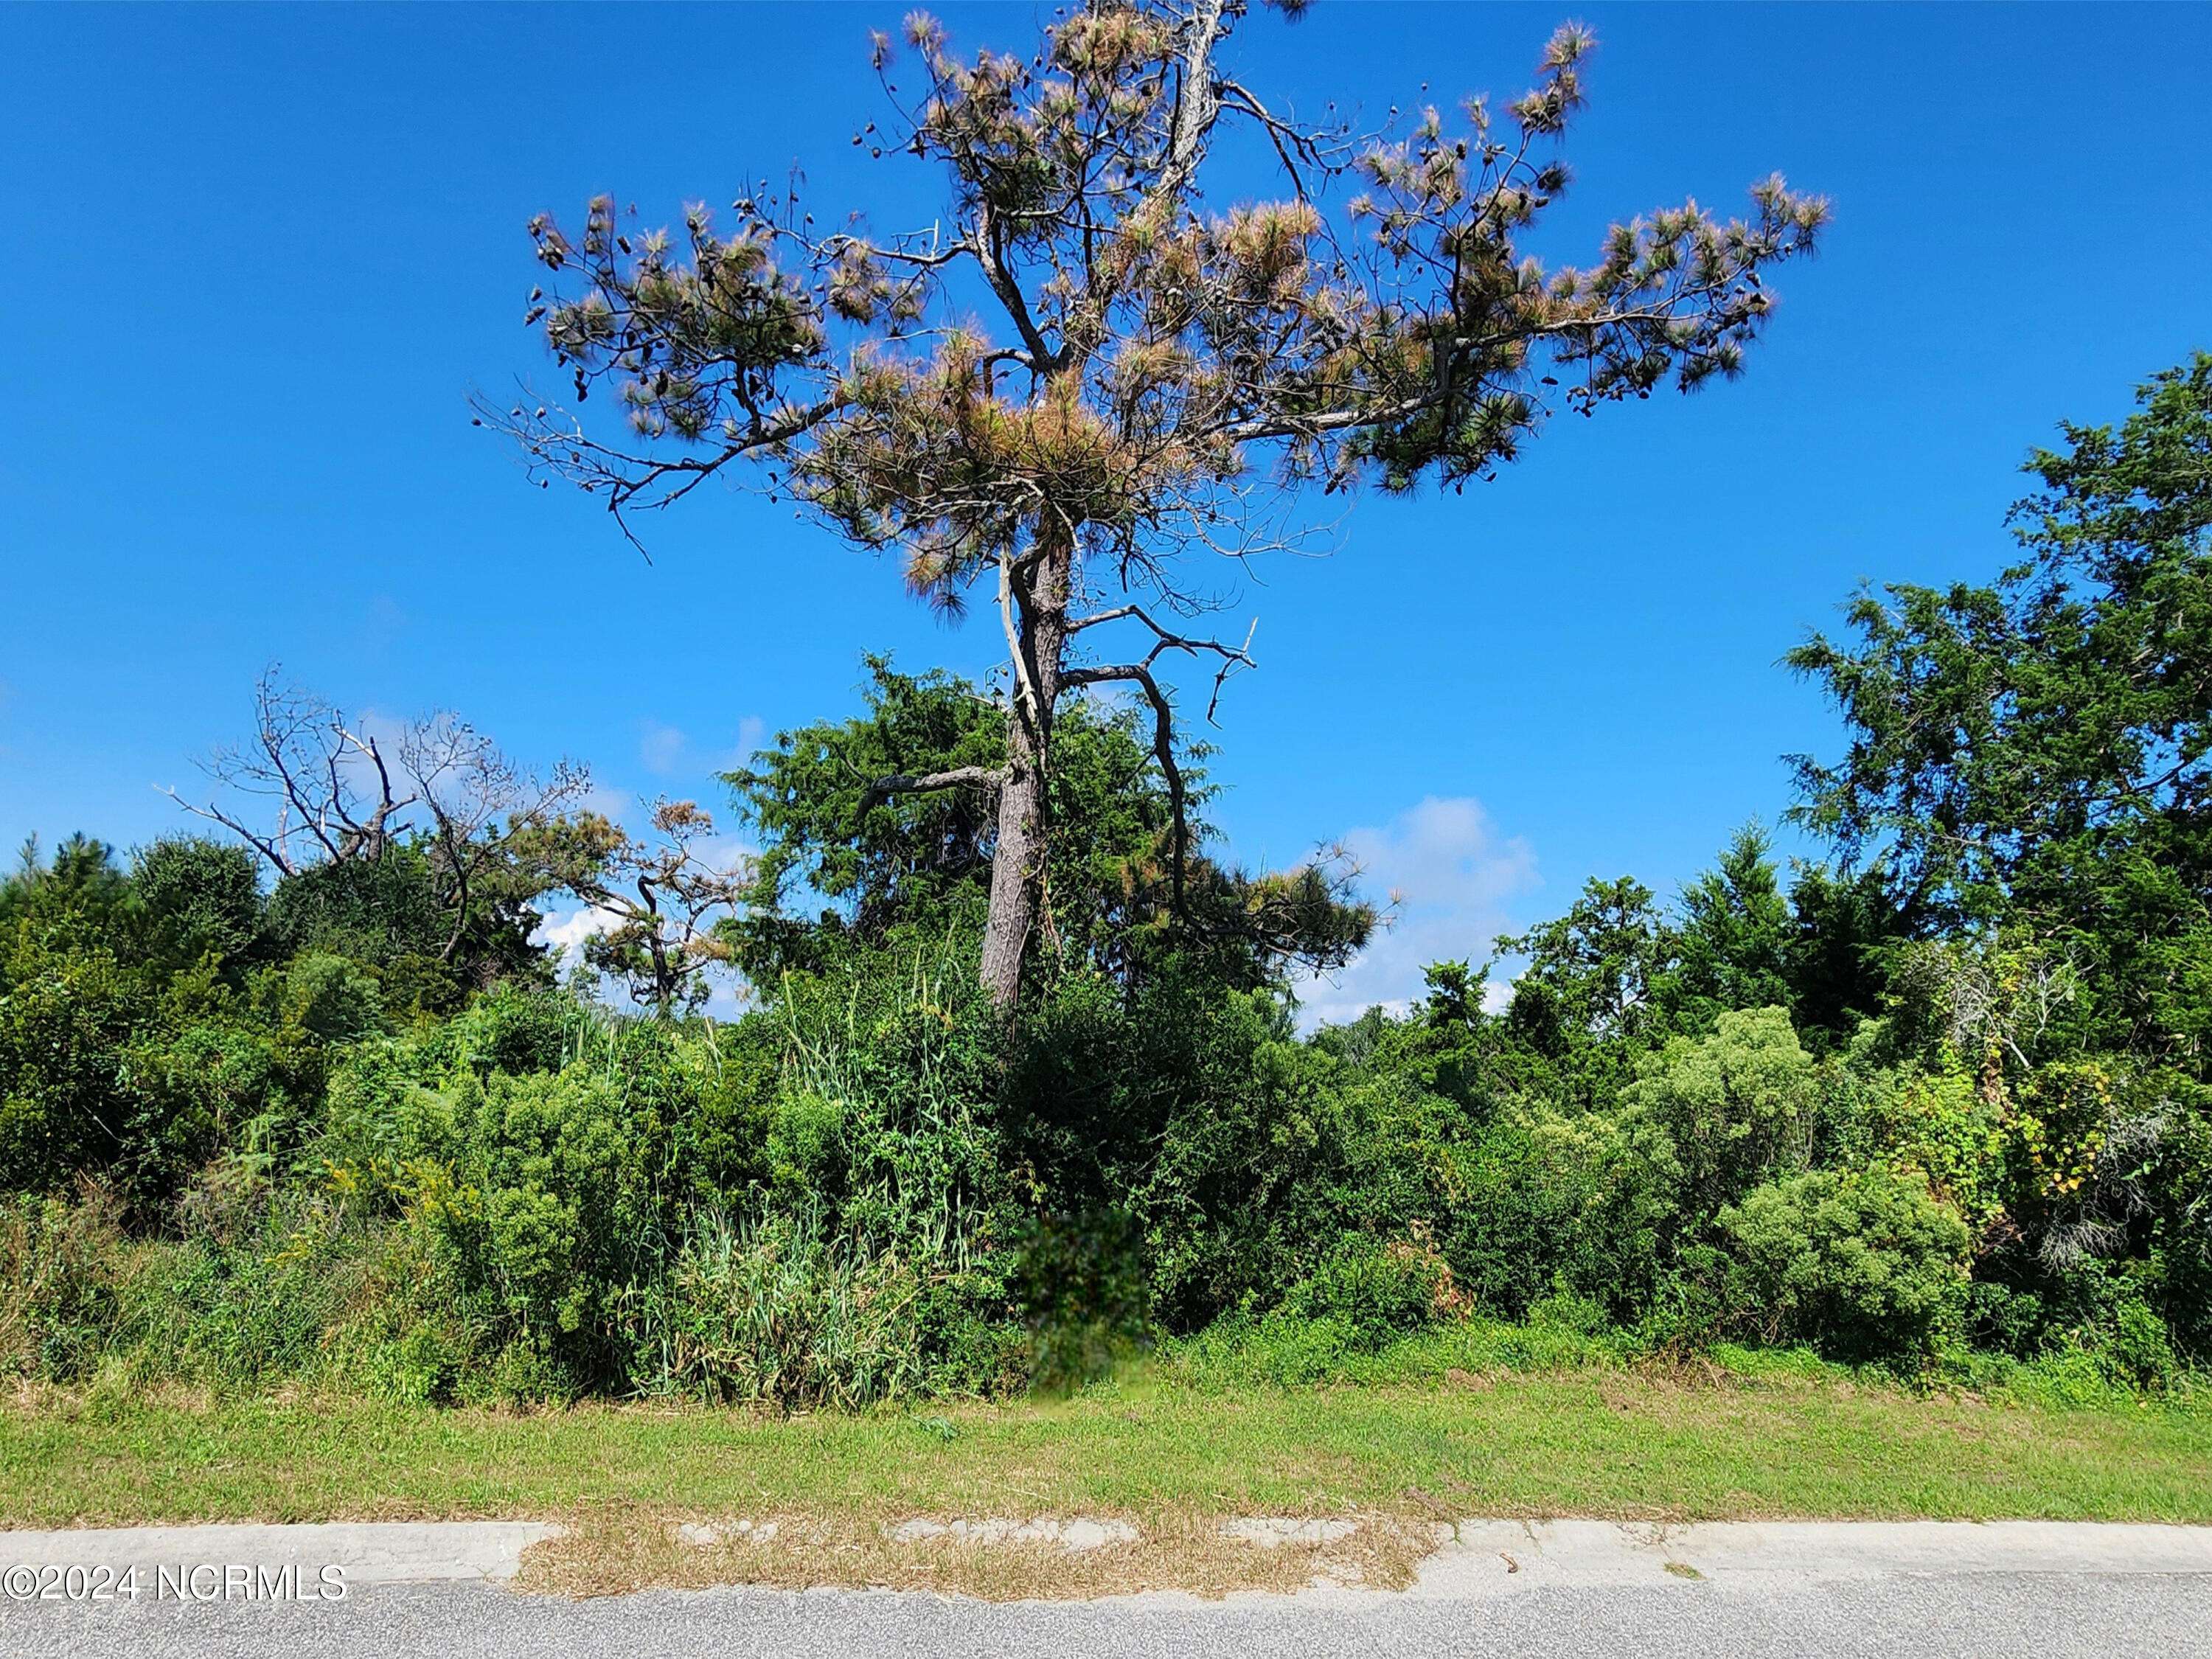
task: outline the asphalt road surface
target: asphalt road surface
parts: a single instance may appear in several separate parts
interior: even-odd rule
[[[1010,1659],[1237,1659],[1241,1656],[1511,1655],[1516,1659],[1755,1659],[1769,1656],[2069,1659],[2212,1659],[2212,1530],[2175,1528],[1721,1524],[1660,1533],[1573,1521],[1538,1526],[1469,1522],[1405,1593],[1329,1590],[1208,1602],[1165,1595],[1080,1603],[990,1604],[922,1595],[843,1590],[651,1592],[577,1602],[515,1593],[503,1583],[535,1527],[223,1528],[0,1535],[0,1655],[91,1659],[450,1656],[453,1659],[777,1659],[1000,1655]],[[40,1600],[17,1580],[44,1563],[200,1563],[202,1600],[145,1593],[128,1601]],[[228,1596],[207,1563],[246,1560],[300,1565],[286,1599]],[[316,1561],[348,1563],[344,1600],[314,1600]]]
[[[1127,1656],[1133,1659],[1225,1659],[1225,1656],[1511,1655],[1519,1659],[1732,1659],[1740,1656],[1957,1656],[1961,1659],[2024,1653],[2043,1659],[2212,1655],[2212,1577],[1974,1574],[1793,1584],[1550,1587],[1483,1601],[1388,1599],[993,1605],[890,1593],[721,1591],[646,1594],[576,1603],[526,1597],[484,1583],[368,1586],[340,1605],[151,1605],[9,1608],[0,1620],[0,1646],[8,1655],[165,1659],[452,1656],[456,1659],[650,1659],[654,1656],[843,1659],[843,1656],[1004,1656],[1006,1659]]]

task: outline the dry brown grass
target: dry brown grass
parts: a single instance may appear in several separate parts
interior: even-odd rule
[[[580,1597],[621,1594],[649,1588],[696,1589],[740,1583],[796,1589],[827,1586],[927,1591],[999,1601],[1030,1599],[1079,1600],[1152,1591],[1180,1591],[1214,1599],[1237,1590],[1291,1592],[1319,1583],[1397,1589],[1411,1583],[1420,1559],[1435,1547],[1430,1523],[1407,1516],[1376,1512],[1360,1515],[1350,1535],[1322,1542],[1283,1542],[1267,1547],[1223,1533],[1219,1514],[1183,1509],[1146,1516],[1134,1540],[1075,1552],[1052,1542],[981,1542],[940,1536],[906,1542],[891,1537],[892,1521],[823,1512],[746,1517],[775,1523],[773,1537],[728,1535],[732,1517],[644,1510],[581,1516],[560,1535],[530,1547],[513,1586],[522,1592]],[[724,1540],[705,1544],[685,1541],[679,1529],[686,1521],[721,1526]]]

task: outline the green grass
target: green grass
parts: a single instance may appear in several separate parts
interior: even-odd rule
[[[519,1414],[323,1399],[147,1400],[25,1393],[0,1407],[0,1524],[15,1527],[241,1520],[807,1512],[857,1521],[922,1513],[1224,1514],[1383,1510],[1409,1515],[1623,1517],[2029,1517],[2212,1522],[2212,1413],[2148,1401],[2079,1410],[1935,1395],[1823,1376],[1589,1367],[1551,1371],[1468,1373],[1361,1386],[1202,1388],[1157,1364],[1066,1400],[926,1407],[915,1413],[775,1419],[738,1411],[603,1406]]]

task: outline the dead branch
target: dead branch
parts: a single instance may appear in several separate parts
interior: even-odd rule
[[[864,792],[859,811],[861,816],[898,795],[935,792],[965,787],[982,788],[994,794],[1007,781],[1004,769],[970,765],[922,775],[893,775],[873,781]]]

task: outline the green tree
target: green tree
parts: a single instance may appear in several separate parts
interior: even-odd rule
[[[255,858],[248,848],[196,836],[168,836],[142,849],[133,857],[130,878],[141,909],[140,925],[149,962],[171,971],[187,968],[206,955],[235,969],[254,954],[263,929],[263,901]]]
[[[1676,963],[1663,978],[1657,994],[1680,1022],[1707,1030],[1722,1011],[1788,1005],[1791,1000],[1789,969],[1793,921],[1771,854],[1771,839],[1755,821],[1736,832],[1714,867],[1685,889],[1680,902],[1680,920],[1675,936]]]
[[[78,1170],[101,1168],[129,1147],[130,1122],[137,1102],[126,1059],[127,1046],[149,1018],[143,986],[109,947],[54,948],[46,940],[20,939],[6,961],[4,986],[0,986],[0,1190],[51,1190]]]
[[[1786,955],[1790,1006],[1802,1034],[1825,1051],[1848,1042],[1863,1022],[1881,1013],[1887,981],[1887,959],[1905,930],[1887,869],[1879,865],[1848,873],[1814,862],[1800,868],[1789,895],[1793,922]]]
[[[1593,878],[1565,915],[1495,942],[1499,951],[1528,958],[1506,1011],[1505,1024],[1513,1039],[1557,1063],[1570,1087],[1590,1104],[1611,1095],[1638,1054],[1663,1027],[1655,993],[1676,961],[1678,940],[1650,890],[1631,877],[1609,882]]]
[[[12,935],[15,942],[56,947],[118,941],[134,911],[136,900],[126,872],[117,865],[112,848],[80,832],[67,837],[44,862],[37,837],[29,837],[19,850],[17,869],[0,883],[0,936]]]
[[[725,927],[739,964],[756,983],[771,988],[787,973],[852,972],[871,956],[975,939],[988,913],[1000,818],[981,786],[913,793],[881,787],[879,779],[948,772],[1005,751],[1006,710],[964,682],[939,672],[911,678],[871,657],[864,714],[785,732],[748,768],[726,775],[763,848],[741,908]],[[1062,827],[1042,884],[1049,955],[1059,972],[1094,972],[1127,990],[1176,958],[1197,971],[1197,982],[1249,990],[1273,981],[1285,963],[1339,968],[1367,939],[1375,915],[1348,895],[1352,872],[1342,859],[1322,858],[1285,874],[1248,874],[1209,857],[1209,827],[1196,814],[1210,794],[1197,753],[1188,756],[1171,789],[1134,710],[1086,701],[1063,711],[1051,788],[1051,813]],[[1181,833],[1188,835],[1178,909],[1170,848]]]
[[[355,858],[311,864],[279,880],[266,907],[269,929],[285,957],[313,951],[340,954],[381,969],[410,958],[434,962],[446,919],[439,902],[435,878],[426,858],[410,846],[392,845],[375,858]]]
[[[118,952],[126,950],[135,896],[107,845],[77,833],[43,859],[34,837],[23,845],[17,869],[0,884],[0,1191],[53,1188],[76,1171],[107,1164],[123,1146],[136,1101],[125,1055],[132,1036],[149,1017],[144,981]]]
[[[1833,838],[1847,859],[1879,849],[1898,876],[1907,923],[1919,932],[2010,921],[2069,953],[2099,986],[2108,1018],[2100,1042],[2182,1064],[2201,1078],[2212,1047],[2212,357],[2202,354],[2141,387],[2136,410],[2117,428],[2065,425],[2063,448],[2034,453],[2026,468],[2041,483],[2010,515],[2025,556],[1989,586],[1896,586],[1861,593],[1848,611],[1855,640],[1814,635],[1789,656],[1793,668],[1822,684],[1851,728],[1850,745],[1833,764],[1799,758],[1800,821]]]
[[[1524,241],[1569,179],[1553,149],[1582,100],[1588,32],[1564,28],[1544,52],[1533,89],[1496,111],[1478,98],[1449,125],[1433,110],[1369,141],[1295,122],[1232,75],[1225,58],[1243,0],[1098,0],[1049,25],[1036,54],[957,56],[936,21],[909,17],[910,88],[854,141],[943,168],[942,214],[927,234],[878,238],[840,211],[821,233],[795,191],[744,191],[727,235],[696,204],[679,234],[631,228],[603,196],[574,238],[544,215],[530,229],[557,291],[529,311],[581,400],[611,386],[620,422],[589,428],[563,410],[478,404],[478,418],[517,438],[537,468],[594,491],[619,519],[672,502],[750,460],[771,495],[787,490],[854,544],[901,552],[912,592],[951,614],[980,592],[1005,633],[1010,677],[1003,751],[942,771],[876,779],[884,792],[980,791],[997,817],[980,975],[999,1007],[1012,1006],[1042,915],[1054,832],[1048,783],[1056,723],[1068,694],[1110,684],[1142,695],[1179,828],[1168,850],[1172,903],[1185,904],[1188,845],[1173,703],[1155,672],[1163,659],[1203,660],[1222,679],[1250,664],[1249,637],[1212,639],[1188,621],[1212,586],[1191,556],[1256,552],[1296,491],[1486,479],[1534,434],[1553,397],[1575,411],[1735,374],[1770,310],[1765,268],[1811,246],[1826,208],[1771,179],[1755,187],[1751,217],[1723,223],[1691,202],[1613,228],[1591,266],[1546,270]],[[1280,164],[1274,200],[1221,179],[1247,205],[1205,209],[1214,152],[1249,152]],[[1093,642],[1126,635],[1134,648],[1092,655]],[[877,36],[876,67],[888,72],[894,48]]]
[[[46,865],[27,853],[23,870],[0,885],[0,1190],[54,1191],[85,1173],[102,1176],[135,1222],[165,1217],[181,1184],[219,1152],[250,1149],[264,1163],[319,1096],[323,1046],[362,1034],[360,1019],[342,1030],[330,1023],[331,1001],[298,973],[268,965],[252,860],[240,850],[197,839],[158,842],[138,854],[126,875],[104,844],[76,836]],[[326,959],[330,971],[356,977],[353,964]]]

